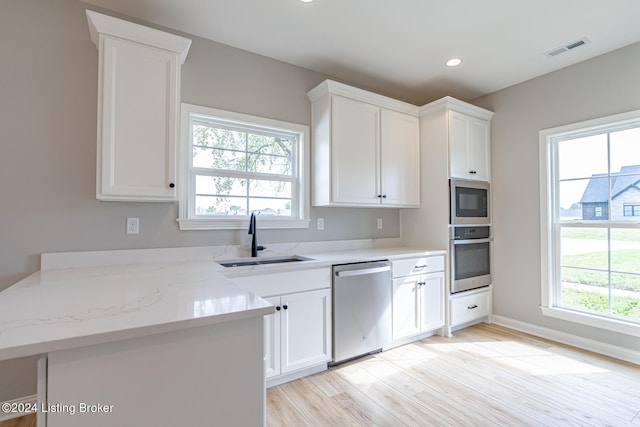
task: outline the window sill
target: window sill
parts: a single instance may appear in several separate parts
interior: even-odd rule
[[[248,228],[249,218],[243,217],[241,218],[219,218],[214,219],[206,218],[191,219],[177,218],[180,230],[231,230]],[[258,216],[258,229],[304,229],[309,228],[310,219],[286,219],[262,217]]]
[[[597,316],[556,307],[549,307],[541,306],[541,308],[543,315],[584,325],[598,328],[622,334],[640,337],[640,325],[614,319],[604,318]]]

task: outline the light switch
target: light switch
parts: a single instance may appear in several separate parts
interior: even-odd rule
[[[324,230],[324,218],[317,218],[317,230]]]
[[[383,230],[383,220],[382,218],[378,218],[377,221],[377,229],[381,230],[382,228]]]

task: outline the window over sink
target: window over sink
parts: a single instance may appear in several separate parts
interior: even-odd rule
[[[259,215],[261,228],[308,228],[308,199],[306,189],[308,178],[308,146],[309,130],[307,126],[183,103],[182,108],[180,155],[179,222],[181,230],[210,229],[236,229],[246,227],[251,212]]]

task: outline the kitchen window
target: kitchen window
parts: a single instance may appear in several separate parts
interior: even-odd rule
[[[309,128],[305,126],[182,103],[182,132],[180,152],[179,221],[181,230],[208,229],[237,229],[246,227],[251,212],[258,214],[261,228],[308,228],[308,199],[305,191],[308,180],[307,164]]]
[[[544,314],[550,316],[640,337],[640,222],[636,216],[640,207],[640,111],[633,112],[541,131],[540,136],[542,298],[541,307]]]

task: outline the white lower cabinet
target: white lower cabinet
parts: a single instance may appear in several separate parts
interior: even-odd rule
[[[444,256],[393,261],[392,300],[392,329],[393,341],[397,342],[412,337],[426,334],[444,326],[445,281],[444,264]]]
[[[465,292],[461,294],[453,294],[450,300],[451,314],[451,326],[453,327],[475,321],[490,316],[491,310],[491,287],[473,291]]]
[[[330,340],[331,320],[331,289],[327,289],[265,298],[276,307],[276,313],[265,317],[265,348],[266,378],[268,379],[327,362],[331,357],[331,344]]]
[[[264,317],[264,346],[265,374],[268,386],[280,384],[327,368],[327,363],[331,358],[332,353],[331,346],[331,268],[318,268],[271,273],[254,273],[236,277],[231,271],[228,277],[241,287],[258,295],[273,304],[276,308],[275,314]]]
[[[393,280],[393,341],[439,328],[444,325],[444,272],[425,275],[411,276]]]

